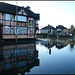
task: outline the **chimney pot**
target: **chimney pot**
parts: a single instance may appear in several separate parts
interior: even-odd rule
[[[28,9],[30,9],[30,6],[25,7]]]

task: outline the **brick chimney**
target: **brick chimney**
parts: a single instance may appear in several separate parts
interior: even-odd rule
[[[25,7],[28,9],[30,9],[30,6]]]

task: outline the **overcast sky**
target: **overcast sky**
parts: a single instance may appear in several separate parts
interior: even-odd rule
[[[23,7],[30,6],[30,9],[35,13],[39,13],[40,14],[39,27],[40,28],[47,26],[49,24],[55,27],[58,25],[62,25],[68,28],[70,28],[71,25],[74,25],[75,27],[75,1],[18,1],[18,5],[21,6],[25,6]],[[4,2],[16,5],[17,1],[1,1]]]

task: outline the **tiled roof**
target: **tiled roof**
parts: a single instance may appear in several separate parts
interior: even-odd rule
[[[40,30],[48,29],[52,29],[50,28],[55,29],[53,26],[49,25],[45,27]]]
[[[63,29],[67,29],[67,28],[61,25],[59,25],[55,27],[57,28],[55,29],[60,29],[58,28]]]
[[[34,18],[39,20],[39,14],[36,14],[30,10],[29,9],[18,6],[6,3],[2,2],[0,2],[0,12],[12,14],[14,14],[15,16],[16,12],[16,6],[18,9],[18,11],[22,8],[26,11],[27,15]]]

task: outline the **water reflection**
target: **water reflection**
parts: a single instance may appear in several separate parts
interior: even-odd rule
[[[75,41],[70,41],[69,44],[70,42],[70,47],[73,48],[74,48]]]
[[[65,40],[55,39],[51,40],[53,39],[49,40],[47,42],[47,40],[34,43],[25,44],[11,45],[0,46],[0,74],[3,74],[1,73],[6,74],[8,73],[11,74],[9,73],[14,74],[12,73],[19,75],[20,75],[21,72],[21,75],[26,74],[70,74],[75,73],[75,51],[74,53],[75,49],[75,41],[69,40],[71,39]],[[40,62],[39,61],[40,59]],[[40,64],[40,67],[39,65]]]
[[[61,49],[68,45],[69,41],[70,40],[61,40],[57,39],[56,42],[56,48]]]
[[[75,43],[75,41],[72,41],[72,39],[66,39],[68,40],[64,39],[52,39],[54,40],[50,39],[50,41],[41,41],[42,46],[43,45],[49,50],[49,54],[51,54],[51,48],[55,46],[58,50],[59,50],[65,47],[69,44],[70,44],[70,47],[73,48]]]
[[[34,67],[35,66],[39,66],[38,51],[36,49],[36,44],[34,43],[29,43],[31,44],[26,44],[12,45],[1,46],[0,49],[0,74],[8,74],[6,73],[10,74],[14,74],[12,73],[16,74],[20,73],[23,74],[27,72],[30,72],[30,69]]]
[[[29,74],[75,74],[75,41],[73,41],[70,39],[55,39],[51,40],[50,41],[48,40],[44,40],[38,43],[36,47],[37,47],[38,50],[39,48],[39,58],[41,59],[40,62],[40,67],[34,68],[33,68]]]

